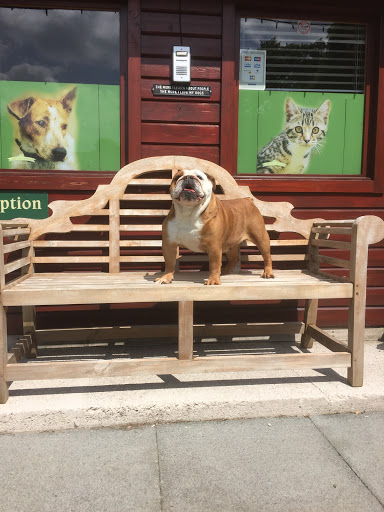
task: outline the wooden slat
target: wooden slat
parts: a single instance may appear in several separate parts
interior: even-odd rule
[[[3,236],[6,237],[22,235],[28,235],[30,234],[30,230],[29,228],[25,228],[7,229],[3,228]]]
[[[332,227],[339,226],[351,226],[353,225],[355,221],[353,220],[327,220],[329,221],[315,222],[314,221],[314,226],[320,227],[325,226],[334,226]]]
[[[152,186],[170,186],[171,182],[171,179],[165,178],[150,179],[144,178],[136,178],[138,179],[134,179],[129,182],[129,185]]]
[[[201,157],[214,163],[219,165],[219,146],[209,146],[207,145],[203,147],[198,145],[191,145],[191,146],[180,144],[152,144],[142,143],[142,156],[145,157],[165,156],[169,154],[180,154],[185,156],[201,158]]]
[[[39,240],[32,243],[33,247],[38,248],[96,248],[109,247],[109,241],[105,240],[81,240],[77,241],[73,240]],[[120,247],[161,247],[162,244],[161,240],[146,240],[136,239],[134,240],[120,240]]]
[[[141,47],[143,55],[148,55],[169,56],[171,47],[180,44],[180,36],[161,36],[143,35],[141,38]],[[205,38],[196,38],[185,36],[184,35],[183,40],[184,45],[193,47],[193,55],[197,58],[207,58],[205,57],[221,59],[221,39]]]
[[[74,224],[71,230],[71,231],[76,232],[80,232],[109,231],[109,224]]]
[[[272,261],[303,261],[308,259],[308,256],[304,254],[276,254],[272,255]],[[181,255],[181,260],[185,262],[200,261],[208,261],[208,256],[204,253],[197,253],[195,254]],[[240,259],[244,262],[248,262],[263,261],[263,257],[261,255],[245,254],[241,254]]]
[[[350,261],[338,258],[331,257],[323,255],[319,255],[316,257],[319,262],[333,265],[339,267],[343,268],[350,269],[351,266]]]
[[[162,240],[142,240],[137,239],[133,240],[120,240],[120,247],[152,247],[161,248],[162,244]]]
[[[23,249],[27,248],[31,246],[31,244],[29,240],[27,240],[25,241],[17,242],[4,245],[4,254],[6,254],[14,251]]]
[[[347,345],[340,341],[315,325],[308,325],[308,334],[314,339],[330,350],[334,352],[350,352],[350,351]]]
[[[153,32],[157,34],[180,34],[180,22],[182,26],[184,34],[192,34],[200,37],[204,36],[217,37],[221,35],[221,16],[192,15],[175,13],[142,12],[142,32],[147,33]]]
[[[120,224],[119,203],[119,199],[113,198],[115,199],[110,199],[110,214],[109,218],[110,222],[109,241],[109,273],[115,273],[119,272],[120,268],[119,258],[120,254]]]
[[[351,353],[344,352],[328,354],[315,354],[311,353],[299,354],[269,354],[238,356],[231,356],[199,357],[192,360],[180,360],[173,358],[158,358],[127,360],[83,361],[29,363],[21,364],[11,364],[6,367],[5,376],[7,381],[79,378],[87,378],[99,376],[105,377],[139,375],[199,373],[270,370],[330,368],[347,367],[351,366]]]
[[[198,301],[269,300],[324,298],[350,298],[353,293],[352,283],[340,283],[334,280],[328,280],[303,272],[277,271],[275,279],[266,280],[260,279],[261,271],[248,271],[243,273],[222,276],[222,286],[204,286],[204,279],[208,278],[208,272],[179,272],[171,285],[161,285],[154,283],[155,272],[124,272],[119,274],[81,273],[81,280],[78,273],[48,274],[35,274],[10,289],[6,287],[3,291],[3,303],[10,306],[17,305],[85,304],[93,304],[96,296],[98,303],[148,302],[149,298],[154,302]],[[87,258],[91,261],[102,262],[103,257]]]
[[[109,256],[36,256],[32,258],[32,263],[43,263],[47,264],[48,263],[52,264],[65,263],[105,263],[109,262]]]
[[[136,256],[120,256],[120,261],[123,263],[131,263],[135,262],[136,263],[140,262],[145,263],[152,263],[159,262],[164,263],[164,259],[162,255],[156,256],[143,256],[140,255]]]
[[[141,231],[146,232],[146,231],[153,232],[161,232],[162,230],[162,226],[161,224],[157,224],[141,225],[142,224],[136,225],[122,225],[124,224],[120,225],[120,231],[124,231],[131,232]]]
[[[142,141],[148,143],[183,143],[187,140],[192,143],[203,145],[210,145],[219,144],[219,125],[186,124],[166,123],[151,123],[149,122],[142,125]]]
[[[28,223],[24,222],[20,222],[13,220],[0,220],[0,227],[4,230],[17,227],[18,228],[24,228],[28,226]]]
[[[169,209],[121,209],[120,211],[120,215],[123,216],[165,216],[169,213]]]
[[[105,247],[109,247],[109,241],[105,240],[43,240],[36,240],[32,242],[32,246],[36,248],[90,248]]]
[[[317,247],[330,248],[346,250],[350,250],[351,246],[351,242],[340,241],[325,239],[312,239],[310,244]]]
[[[166,193],[162,194],[163,193],[144,194],[146,195],[140,194],[134,194],[128,193],[123,195],[121,199],[127,201],[149,201],[147,200],[153,201],[164,200],[171,201],[171,197],[170,194]]]
[[[178,356],[179,360],[192,360],[193,356],[193,301],[182,301],[178,303]]]
[[[30,264],[32,260],[28,257],[24,257],[26,258],[21,258],[13,262],[5,264],[4,266],[5,272],[5,274],[8,274],[25,266]]]
[[[191,103],[171,101],[166,101],[146,101],[142,103],[141,114],[143,121],[156,121],[173,122],[196,123],[205,123],[218,124],[220,121],[220,108],[219,104],[213,103]]]
[[[160,338],[177,337],[178,331],[177,325],[140,325],[113,327],[76,328],[64,329],[46,329],[36,331],[37,341],[41,343],[53,342],[57,343],[86,342],[94,342],[108,340],[121,340],[141,338]],[[194,335],[205,338],[225,336],[225,337],[232,336],[240,337],[251,336],[259,336],[287,334],[301,334],[303,330],[303,322],[282,322],[280,323],[263,323],[259,324],[253,323],[223,324],[194,324],[193,331]]]
[[[343,283],[349,283],[352,281],[351,280],[345,277],[329,273],[324,271],[316,270],[316,274],[317,274],[322,277],[329,279],[332,279],[338,282]]]
[[[336,234],[351,235],[352,231],[352,228],[348,227],[313,227],[311,231],[315,233],[326,234]]]
[[[309,242],[308,239],[300,239],[296,240],[271,240],[270,243],[271,247],[278,246],[283,246],[281,247],[288,246],[292,246],[296,247],[297,246],[307,246]],[[250,242],[246,242],[248,243],[246,244],[250,246],[255,245]]]

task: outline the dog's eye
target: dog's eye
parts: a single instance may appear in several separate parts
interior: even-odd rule
[[[66,130],[67,128],[67,124],[62,124],[61,126],[62,130]]]
[[[198,174],[197,177],[198,179],[202,180],[203,178],[203,176]]]
[[[44,128],[46,126],[46,122],[44,120],[40,120],[35,123],[39,125],[39,126]]]

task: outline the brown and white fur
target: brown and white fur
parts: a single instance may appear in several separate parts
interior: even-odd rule
[[[74,141],[68,130],[69,121],[76,95],[76,88],[74,88],[59,100],[55,100],[30,97],[12,102],[7,106],[9,113],[18,120],[18,129],[19,133],[15,140],[25,157],[29,157],[32,161],[14,159],[14,168],[35,169],[48,169],[52,170],[59,169],[77,170],[74,152]]]
[[[261,277],[268,278],[274,277],[272,271],[272,263],[270,251],[270,240],[266,230],[263,218],[251,198],[247,198],[221,201],[214,194],[215,180],[210,176],[199,170],[187,170],[177,172],[171,183],[170,192],[173,203],[170,211],[163,223],[162,234],[162,246],[165,263],[165,272],[161,277],[156,279],[157,283],[167,284],[172,282],[174,274],[178,247],[183,247],[196,252],[207,252],[209,259],[209,277],[205,284],[210,285],[221,285],[220,274],[229,274],[235,267],[239,261],[239,244],[244,240],[250,240],[257,245],[264,259],[264,271]],[[222,253],[226,254],[228,261],[221,273],[222,260]]]

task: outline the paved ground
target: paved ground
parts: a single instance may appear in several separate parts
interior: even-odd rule
[[[384,512],[384,413],[368,413],[294,418],[262,418],[243,420],[180,423],[116,429],[75,430],[61,432],[0,434],[1,471],[0,511],[5,512],[126,512],[233,512]]]
[[[365,380],[363,388],[353,388],[346,384],[346,370],[291,370],[270,372],[219,373],[186,375],[168,375],[147,377],[88,379],[24,382],[15,382],[10,385],[10,398],[5,405],[0,406],[0,433],[45,431],[79,428],[93,428],[175,422],[287,416],[301,416],[357,412],[384,411],[384,329],[375,329],[366,333],[365,359]],[[229,349],[245,353],[265,353],[269,351],[283,352],[300,350],[293,342],[264,339],[257,342],[243,341],[220,343],[199,343],[195,345],[196,353],[208,355],[212,353],[226,354]],[[126,357],[127,352],[134,357],[136,348],[142,355],[144,347],[141,341],[137,346],[123,345],[96,346],[86,357],[97,358]],[[75,346],[71,348],[41,349],[39,360],[74,358],[84,357],[83,348]],[[163,345],[149,346],[148,355],[174,354],[177,346],[173,343],[167,347]],[[326,350],[315,343],[314,350]],[[343,337],[343,332],[338,332],[338,336]]]

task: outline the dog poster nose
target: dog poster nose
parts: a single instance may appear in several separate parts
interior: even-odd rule
[[[65,148],[59,147],[57,147],[52,150],[52,160],[57,162],[59,161],[63,161],[65,158],[67,154],[67,152]]]

